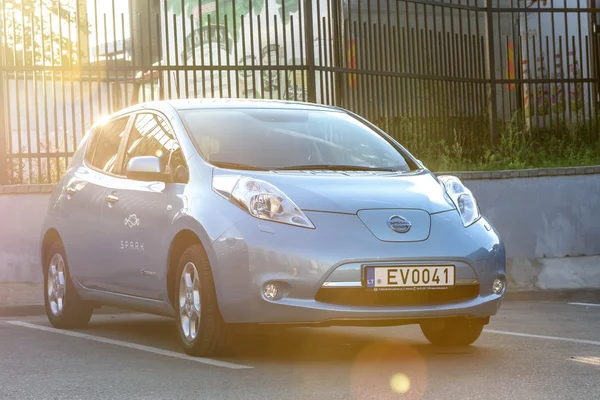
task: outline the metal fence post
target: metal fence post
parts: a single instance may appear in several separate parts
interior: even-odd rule
[[[494,26],[492,7],[493,5],[493,0],[486,0],[486,11],[487,57],[487,65],[489,76],[489,113],[490,143],[493,147],[497,143],[498,135],[498,117],[497,94],[496,74],[495,65]]]
[[[311,103],[316,103],[316,68],[314,42],[313,17],[313,13],[312,0],[304,0],[304,18],[305,38],[306,52],[307,74],[307,101]]]
[[[343,40],[342,40],[343,8],[340,3],[340,0],[332,0],[332,21],[329,22],[333,25],[332,31],[333,31],[332,43],[333,47],[333,63],[332,67],[343,68],[344,66],[342,52]],[[334,105],[343,107],[348,105],[342,103],[343,81],[343,73],[339,72],[334,72],[333,75],[335,93],[334,94]]]
[[[1,39],[0,46],[0,185],[8,184],[8,164],[6,144],[7,142],[7,134],[9,134],[6,130],[7,125],[5,111],[5,99],[6,93],[4,87],[6,74],[4,70],[5,64],[3,56],[4,56],[4,39]]]

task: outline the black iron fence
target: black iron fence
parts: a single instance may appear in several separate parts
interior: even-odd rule
[[[461,149],[493,148],[507,131],[519,126],[519,132],[579,135],[583,141],[598,141],[598,75],[600,67],[596,0],[447,0],[133,0],[126,2],[86,0],[4,0],[0,12],[0,184],[53,182],[63,173],[82,136],[96,119],[134,103],[159,99],[233,97],[307,101],[340,106],[355,111],[378,124],[411,148],[421,149],[438,142],[457,143]]]

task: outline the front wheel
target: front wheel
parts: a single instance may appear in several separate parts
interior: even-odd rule
[[[176,302],[179,338],[186,353],[196,356],[209,356],[214,355],[224,350],[228,332],[227,326],[223,320],[218,307],[215,288],[211,269],[205,251],[201,245],[192,245],[184,252],[178,264],[178,276],[176,292]]]
[[[460,319],[434,320],[421,323],[421,329],[424,335],[431,344],[439,346],[467,346],[473,343],[479,338],[486,323],[486,320],[478,319],[471,319],[464,318]]]
[[[81,299],[76,291],[71,279],[69,272],[64,249],[61,243],[58,241],[51,246],[49,251],[46,255],[44,270],[44,295],[46,312],[50,323],[55,327],[61,329],[76,328],[85,327],[89,321],[93,312],[93,306]]]

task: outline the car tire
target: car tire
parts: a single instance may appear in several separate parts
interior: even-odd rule
[[[458,319],[434,320],[421,323],[421,329],[424,335],[431,344],[439,346],[467,346],[472,344],[479,338],[486,323],[485,320],[462,318]]]
[[[211,356],[224,352],[229,334],[229,330],[221,315],[218,305],[213,277],[207,255],[202,245],[192,245],[185,250],[179,261],[175,293],[175,306],[177,314],[178,337],[186,353],[195,356]]]
[[[60,241],[54,242],[45,256],[44,271],[44,297],[46,313],[49,321],[55,328],[64,329],[81,328],[87,325],[93,313],[93,305],[81,299],[74,286],[68,268],[67,259],[63,245]]]

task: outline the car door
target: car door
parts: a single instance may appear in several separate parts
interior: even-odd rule
[[[65,184],[64,189],[65,200],[63,208],[61,233],[68,259],[71,275],[86,287],[96,288],[98,280],[105,266],[105,250],[104,246],[106,235],[101,222],[101,216],[104,198],[105,187],[107,180],[116,172],[118,153],[128,125],[129,115],[116,118],[94,128],[89,139],[83,162],[71,172]]]
[[[159,299],[164,292],[166,267],[169,243],[165,239],[166,231],[165,227],[168,223],[167,192],[173,185],[165,182],[148,182],[125,178],[114,178],[109,183],[105,193],[107,200],[103,207],[103,223],[112,231],[116,233],[113,238],[115,274],[107,277],[107,283],[113,291],[145,298]],[[166,176],[170,176],[169,170],[171,160],[181,152],[170,125],[161,114],[148,111],[137,113],[132,124],[124,151],[123,169],[133,157],[154,156],[159,158]]]

